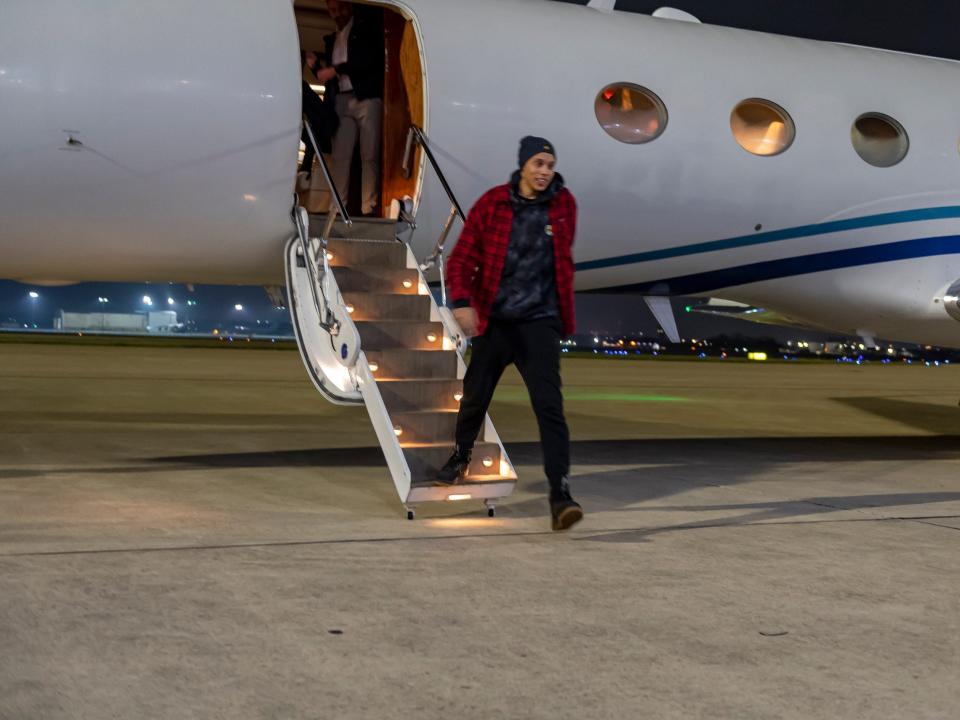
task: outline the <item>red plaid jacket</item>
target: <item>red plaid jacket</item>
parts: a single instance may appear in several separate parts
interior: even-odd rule
[[[477,311],[479,323],[478,334],[484,334],[498,290],[508,249],[514,216],[510,195],[510,184],[492,188],[480,198],[469,212],[463,230],[447,262],[447,278],[448,294],[454,307],[469,305]],[[577,210],[573,194],[563,187],[549,203],[549,217],[553,232],[556,282],[559,308],[565,336],[569,337],[575,330],[573,290],[574,265],[572,257],[572,248],[576,230]]]

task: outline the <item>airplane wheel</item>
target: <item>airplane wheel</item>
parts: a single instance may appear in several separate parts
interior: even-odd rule
[[[489,507],[487,510],[487,514],[489,518],[494,518],[496,515],[496,509],[493,507]]]
[[[412,509],[408,509],[406,515],[408,520],[411,521],[415,519],[415,511]]]

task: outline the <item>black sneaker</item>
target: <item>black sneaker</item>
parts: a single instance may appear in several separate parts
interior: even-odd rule
[[[565,477],[557,486],[552,486],[550,493],[550,507],[552,522],[552,528],[555,532],[569,529],[583,518],[583,511],[580,505],[571,496],[568,482]]]
[[[454,451],[450,458],[438,472],[435,478],[436,483],[442,485],[453,485],[464,479],[467,473],[471,458],[471,449],[462,449],[458,446],[455,446]]]

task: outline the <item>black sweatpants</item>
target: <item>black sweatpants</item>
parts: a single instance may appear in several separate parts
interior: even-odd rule
[[[491,319],[484,334],[473,339],[471,360],[464,379],[464,389],[456,424],[456,442],[463,448],[472,448],[481,429],[496,387],[506,367],[512,364],[516,365],[527,388],[539,427],[545,472],[551,487],[558,485],[569,472],[570,460],[568,427],[564,416],[560,372],[560,346],[562,327],[559,319],[554,317],[523,322],[510,322]]]

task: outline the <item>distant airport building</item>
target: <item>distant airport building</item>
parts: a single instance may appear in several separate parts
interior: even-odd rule
[[[173,311],[160,311],[145,313],[81,313],[61,311],[54,321],[54,329],[66,331],[104,332],[113,333],[169,333],[179,331],[183,326],[177,322],[177,314]]]

